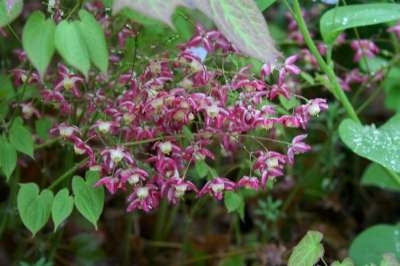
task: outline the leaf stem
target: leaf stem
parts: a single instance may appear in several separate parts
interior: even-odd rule
[[[48,189],[52,189],[56,187],[58,184],[67,178],[80,168],[83,165],[88,161],[88,158],[86,158],[81,161],[77,163],[71,168],[55,180],[48,188]]]
[[[312,54],[313,54],[322,70],[324,71],[328,78],[331,84],[331,88],[328,88],[331,92],[341,103],[345,109],[349,117],[356,122],[361,123],[359,118],[352,105],[348,99],[346,95],[342,89],[333,70],[325,61],[322,57],[312,39],[301,12],[301,9],[298,0],[293,0],[293,5],[294,17],[298,25],[299,29],[302,34],[305,41]]]

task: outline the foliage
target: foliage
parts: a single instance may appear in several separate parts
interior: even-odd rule
[[[333,265],[399,265],[398,195],[400,186],[399,149],[399,96],[400,8],[394,1],[314,1],[310,2],[257,0],[223,1],[211,0],[127,1],[123,0],[61,1],[38,1],[2,0],[0,4],[0,244],[0,264],[41,265],[95,265],[100,264],[137,265]],[[308,230],[300,242],[298,237]]]

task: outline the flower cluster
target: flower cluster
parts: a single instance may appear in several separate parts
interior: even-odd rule
[[[318,98],[307,100],[295,94],[295,78],[301,71],[295,64],[298,56],[291,56],[279,66],[262,65],[259,73],[253,74],[250,66],[234,67],[229,58],[242,56],[219,31],[214,30],[208,31],[197,25],[194,37],[178,47],[176,53],[158,55],[151,58],[139,57],[135,68],[122,73],[118,55],[124,53],[127,39],[138,35],[132,27],[124,27],[118,34],[113,54],[109,60],[112,64],[106,76],[92,73],[88,81],[62,64],[50,79],[55,81],[50,85],[41,81],[32,74],[29,81],[39,85],[43,102],[58,112],[58,116],[66,120],[52,127],[51,134],[72,145],[76,155],[87,158],[86,168],[101,170],[101,178],[95,186],[103,186],[112,194],[122,190],[128,192],[128,211],[139,209],[146,211],[155,210],[163,197],[175,205],[188,191],[198,196],[210,195],[219,200],[223,198],[224,192],[244,187],[255,189],[264,188],[268,179],[283,176],[285,165],[294,164],[294,155],[308,151],[312,148],[304,142],[307,134],[301,133],[288,142],[279,132],[286,128],[304,130],[311,119],[327,108],[327,100]],[[218,172],[218,164],[225,161],[234,161],[243,156],[248,156],[252,162],[247,175],[239,178]],[[41,115],[28,102],[21,106],[27,115]],[[26,82],[27,74],[20,68],[15,74],[16,82]],[[298,104],[292,108],[282,108],[281,100],[295,99]],[[200,164],[208,173],[203,175],[196,172]]]

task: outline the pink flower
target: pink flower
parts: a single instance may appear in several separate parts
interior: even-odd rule
[[[128,200],[129,204],[126,211],[130,212],[137,209],[144,210],[145,212],[149,212],[157,208],[159,204],[160,200],[160,193],[155,185],[151,184],[148,184],[144,186],[139,186],[135,187],[133,192],[130,195],[127,200]]]
[[[288,150],[287,154],[288,162],[293,165],[294,163],[294,155],[297,154],[304,153],[310,150],[311,150],[311,146],[310,146],[302,141],[308,136],[305,134],[303,135],[299,135],[294,138],[293,139],[291,145]]]
[[[386,30],[389,32],[396,34],[397,38],[400,39],[400,23],[397,23],[396,25],[389,28]]]
[[[236,187],[241,187],[250,188],[256,190],[257,190],[261,187],[261,183],[257,177],[244,176],[236,183]]]
[[[77,135],[80,134],[80,131],[78,127],[76,126],[70,126],[65,123],[62,123],[58,125],[50,130],[50,134],[60,136],[64,138],[72,138],[72,137]]]
[[[217,177],[207,182],[200,191],[199,190],[198,196],[202,196],[206,194],[209,194],[219,200],[223,199],[223,192],[227,191],[231,191],[235,189],[236,186],[234,182],[226,178],[221,177]]]
[[[100,152],[103,162],[103,168],[107,171],[111,171],[115,167],[121,163],[124,162],[128,165],[133,165],[134,161],[131,154],[121,147],[118,147],[114,148],[107,148]]]
[[[362,57],[365,56],[370,58],[374,57],[379,53],[379,49],[372,41],[368,40],[352,40],[351,45],[352,49],[356,52],[354,58],[352,59],[356,62],[359,62]]]
[[[57,92],[66,91],[71,91],[74,96],[77,97],[81,97],[81,93],[78,88],[78,83],[83,83],[84,79],[80,76],[75,74],[71,74],[66,66],[62,65],[63,64],[58,64],[58,73],[60,77],[58,81],[55,85],[54,87],[54,91],[59,91]]]
[[[179,199],[183,198],[184,194],[189,190],[193,191],[198,192],[198,191],[194,184],[191,182],[178,177],[174,177],[164,181],[161,186],[161,193],[163,197],[167,198],[167,199],[171,204],[175,204],[177,203]]]

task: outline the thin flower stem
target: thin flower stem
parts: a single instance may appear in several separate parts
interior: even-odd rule
[[[55,180],[48,188],[48,189],[52,189],[54,188],[61,182],[70,176],[76,171],[83,165],[88,161],[88,158],[86,158],[77,163],[71,168]]]
[[[350,118],[359,123],[361,123],[359,118],[352,105],[348,99],[346,95],[342,89],[333,70],[325,61],[322,57],[312,39],[303,17],[302,16],[301,9],[298,0],[293,0],[293,5],[294,17],[298,25],[300,32],[301,32],[308,47],[316,59],[319,65],[328,77],[331,84],[331,88],[328,88],[335,97],[341,102],[347,113]]]

